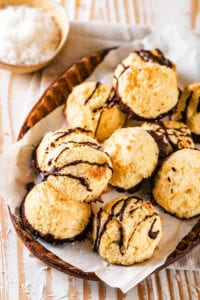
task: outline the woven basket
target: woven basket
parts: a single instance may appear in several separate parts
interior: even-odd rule
[[[71,66],[49,86],[40,99],[33,108],[27,117],[19,133],[18,139],[21,139],[28,130],[35,124],[59,106],[65,103],[67,98],[73,87],[86,79],[93,71],[111,49],[105,49],[86,56],[75,63]],[[10,213],[11,219],[17,234],[22,241],[32,254],[41,260],[47,265],[65,273],[71,275],[89,280],[99,280],[95,273],[89,272],[84,272],[67,263],[45,248],[23,227],[20,219]],[[175,262],[189,252],[200,243],[200,219],[189,233],[180,241],[176,249],[168,257],[163,265],[153,272],[156,272]]]

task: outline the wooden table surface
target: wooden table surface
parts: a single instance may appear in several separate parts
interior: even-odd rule
[[[131,299],[135,300],[140,299],[162,299],[187,300],[200,299],[200,274],[199,270],[193,271],[177,270],[167,269],[160,272],[147,278],[127,293],[125,295],[118,289],[111,288],[103,283],[84,280],[65,275],[57,271],[44,266],[39,269],[39,271],[33,269],[31,273],[25,271],[29,269],[29,262],[31,258],[28,251],[17,238],[14,232],[4,203],[0,200],[0,300],[49,299],[82,299],[86,300],[91,299],[107,300],[118,299]],[[168,0],[168,1],[156,0],[65,0],[59,2],[61,2],[66,8],[70,20],[85,21],[103,21],[118,22],[128,24],[135,24],[155,26],[159,27],[170,23],[181,24],[190,29],[200,28],[200,0]],[[0,119],[0,152],[4,149],[5,144],[9,141],[13,139],[12,133],[9,127],[6,132],[2,132],[2,123],[4,118],[11,118],[9,110],[1,110]],[[10,254],[11,248],[16,250],[12,256]],[[28,278],[32,272],[33,278]],[[34,265],[37,266],[37,260]]]

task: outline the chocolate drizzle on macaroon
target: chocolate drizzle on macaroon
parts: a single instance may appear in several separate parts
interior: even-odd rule
[[[84,177],[80,176],[76,176],[70,173],[65,172],[68,170],[65,168],[72,166],[76,166],[80,164],[86,164],[100,168],[108,168],[112,171],[111,172],[113,171],[110,165],[106,162],[103,163],[91,162],[84,160],[76,160],[71,162],[70,162],[58,167],[54,166],[50,171],[43,173],[45,179],[47,179],[50,175],[58,177],[56,176],[59,176],[66,177],[77,180],[81,183],[80,184],[86,187],[87,191],[91,192],[92,190],[90,187],[88,179],[87,179]],[[64,170],[66,171],[63,171]]]
[[[181,113],[182,118],[181,121],[183,121],[185,124],[187,121],[187,111],[190,104],[191,98],[192,100],[193,92],[192,90],[189,95],[186,99],[185,101],[185,105],[184,109]]]
[[[102,147],[97,144],[88,142],[83,142],[67,141],[69,142],[64,142],[60,145],[65,144],[74,144],[78,146],[83,146],[87,147],[86,146],[94,149],[101,152],[104,152],[102,148]],[[67,146],[61,150],[57,155],[55,158],[51,159],[48,161],[48,165],[52,165],[50,164],[57,162],[62,154],[66,153],[64,152],[70,149],[71,148]],[[69,165],[71,164],[73,163],[69,163]],[[67,166],[66,164],[65,166]],[[79,161],[80,163],[80,160]]]
[[[86,105],[94,95],[96,91],[101,83],[100,82],[96,82],[96,84],[92,92],[86,99],[84,104]]]
[[[122,70],[118,76],[118,78],[122,76],[125,71],[130,68],[130,65],[127,65],[127,66],[122,63],[120,65],[122,68]]]
[[[77,128],[69,128],[65,130],[58,132],[60,131],[55,132],[54,135],[59,135],[58,137],[53,140],[56,142],[58,142],[60,139],[65,137],[73,133],[77,133],[75,132],[80,133],[78,132],[83,133],[92,133],[91,130],[87,130],[83,128],[79,127],[75,127]]]
[[[189,128],[191,132],[194,142],[199,143],[200,141],[200,125],[199,121],[200,115],[200,82],[195,82],[185,87],[180,98],[179,99],[178,104],[175,111],[171,116],[171,120],[180,121],[184,122]]]
[[[115,91],[114,87],[113,86],[110,90],[109,94],[105,100],[104,101],[105,104],[100,106],[93,109],[92,112],[95,113],[102,110],[106,108],[110,108],[114,106],[116,104],[118,104],[118,102],[116,98]]]
[[[166,157],[169,153],[178,150],[176,149],[187,148],[194,148],[194,145],[191,133],[189,129],[185,124],[181,122],[162,120],[157,120],[154,122],[147,122],[142,125],[143,128],[149,132],[156,141],[158,144],[160,151],[160,157]]]
[[[64,128],[53,132],[47,133],[36,149],[34,156],[34,164],[41,175],[44,182],[49,182],[55,190],[60,191],[70,197],[83,202],[89,202],[99,198],[103,192],[107,189],[107,185],[113,171],[111,162],[109,156],[104,151],[100,144],[91,136],[87,134],[84,134],[85,130],[80,130],[79,128],[71,129]]]
[[[148,232],[149,237],[152,239],[156,239],[157,235],[159,234],[159,230],[155,231],[153,231],[153,228],[156,221],[156,219],[154,219],[153,223],[152,223],[149,231]]]
[[[133,227],[131,233],[129,233],[128,243],[125,244],[124,227],[123,223],[126,222],[125,217],[130,216],[134,218],[134,213],[138,210],[143,208],[143,204],[145,201],[138,197],[134,196],[129,196],[131,197],[121,198],[117,201],[113,203],[110,209],[110,213],[108,213],[102,208],[98,211],[96,218],[96,230],[94,242],[93,247],[94,251],[98,252],[103,236],[106,232],[109,227],[109,222],[116,221],[119,225],[118,229],[119,231],[119,237],[118,241],[113,241],[113,243],[117,243],[119,247],[119,250],[122,256],[125,255],[126,251],[129,247],[132,239],[137,227],[149,219],[153,218],[151,225],[148,232],[149,239],[156,239],[160,231],[158,230],[154,231],[153,228],[157,220],[158,219],[153,217],[158,216],[157,212],[155,212],[148,214],[146,210],[146,215],[141,218]],[[107,217],[105,218],[105,213],[107,213]]]
[[[142,60],[146,62],[150,61],[151,62],[155,62],[161,65],[168,66],[166,67],[172,68],[173,66],[173,65],[170,60],[167,59],[162,52],[158,49],[156,49],[153,51],[141,49],[142,50],[136,51],[134,51]]]

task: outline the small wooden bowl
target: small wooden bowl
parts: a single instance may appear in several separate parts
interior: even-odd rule
[[[0,8],[3,8],[4,6],[11,5],[25,5],[36,8],[40,8],[46,12],[47,12],[52,15],[58,26],[59,27],[61,36],[59,44],[52,57],[46,61],[43,62],[39,64],[33,65],[23,66],[25,65],[17,65],[5,63],[1,61],[0,62],[0,68],[6,69],[11,71],[15,73],[19,73],[23,74],[27,73],[31,73],[38,70],[42,68],[51,62],[57,55],[60,51],[64,44],[67,38],[69,31],[69,21],[66,13],[64,9],[61,5],[57,4],[51,0],[16,0],[4,0],[0,1]]]

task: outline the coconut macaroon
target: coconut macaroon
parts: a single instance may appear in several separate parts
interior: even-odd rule
[[[177,78],[175,65],[172,62],[165,58],[161,51],[157,50],[142,50],[133,52],[118,65],[114,73],[114,82],[117,92],[117,94],[126,112],[127,110],[131,116],[144,119],[156,119],[169,112],[177,104],[178,98]]]
[[[167,156],[170,153],[178,149],[185,148],[194,148],[194,144],[191,133],[189,129],[185,124],[181,122],[164,120],[160,121],[159,119],[159,121],[151,122],[146,122],[142,124],[142,128],[143,128],[149,132],[154,137],[158,144],[160,151],[160,156],[163,157]]]
[[[119,129],[114,132],[109,139],[107,139],[104,145],[104,150],[108,153],[112,161],[113,171],[112,177],[109,182],[114,186],[124,190],[135,190],[138,186],[144,179],[149,178],[152,174],[158,162],[159,151],[157,143],[154,139],[147,131],[140,127],[125,128]]]
[[[115,96],[115,89],[112,87],[106,86],[99,82],[84,82],[74,87],[66,102],[65,113],[68,122],[70,127],[80,127],[84,128],[93,132],[98,141],[102,141],[109,137],[115,130],[122,127],[126,119],[126,115],[121,111],[118,103],[116,103]]]
[[[79,146],[87,147],[92,146],[90,147],[98,148],[99,146],[96,140],[94,140],[92,136],[92,132],[81,128],[62,128],[52,132],[47,132],[42,139],[39,144],[36,148],[33,157],[33,166],[41,173],[46,173],[52,170],[52,166],[59,166],[59,162],[56,161],[63,158],[65,149],[68,150],[72,147],[81,147]]]
[[[84,238],[91,224],[92,216],[91,206],[88,204],[81,201],[76,201],[71,199],[56,191],[49,185],[47,181],[44,181],[34,186],[27,194],[21,205],[21,216],[24,226],[31,232],[49,242],[56,243],[68,241],[79,240]]]
[[[142,262],[152,256],[155,249],[159,244],[162,234],[162,224],[161,219],[152,204],[148,201],[143,200],[134,196],[129,197],[119,197],[106,204],[103,208],[100,209],[94,219],[92,235],[93,241],[93,249],[98,252],[101,257],[110,263],[122,265],[131,265],[138,262]]]
[[[101,195],[101,194],[107,190],[107,185],[112,175],[112,165],[109,157],[95,139],[90,136],[80,129],[62,129],[52,133],[47,133],[37,148],[35,154],[35,163],[37,168],[43,175],[51,186],[60,193],[67,196],[72,199],[76,200],[89,201],[97,200]]]
[[[181,121],[185,123],[189,128],[191,132],[195,135],[200,136],[200,83],[196,82],[195,83],[188,85],[183,91],[180,95],[176,111],[172,114],[171,118],[172,120]]]
[[[180,218],[188,218],[196,216],[200,214],[200,151],[195,149],[182,149],[173,153],[164,160],[154,180],[152,192],[154,198],[156,202],[168,212]]]

